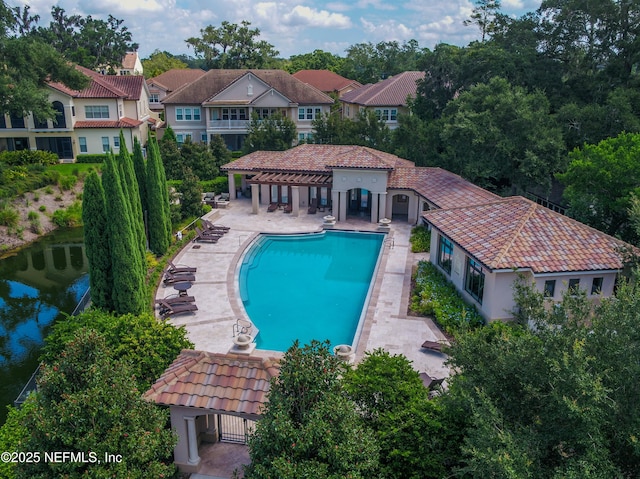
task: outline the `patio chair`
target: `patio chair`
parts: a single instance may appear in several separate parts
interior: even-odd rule
[[[278,203],[276,202],[271,202],[268,207],[267,210],[267,212],[272,212],[276,211],[278,207]]]
[[[229,231],[230,227],[222,225],[212,223],[211,221],[204,219],[202,219],[203,224],[206,228],[205,232],[209,231],[217,233],[223,234]]]
[[[167,272],[174,274],[177,273],[194,273],[198,270],[197,269],[196,267],[192,267],[179,265],[176,265],[170,260],[169,259],[168,264]]]
[[[308,210],[308,214],[316,214],[317,210],[317,198],[313,198],[310,203]]]
[[[163,279],[163,283],[166,287],[166,285],[174,284],[180,282],[195,282],[196,279],[194,273],[174,273],[166,272]]]
[[[445,378],[434,378],[425,372],[419,374],[421,380],[423,384],[429,391],[433,391],[434,389],[442,384]]]
[[[160,314],[163,320],[168,318],[168,317],[186,313],[192,313],[198,310],[196,303],[183,303],[171,304],[163,302],[161,307],[164,307]]]
[[[291,203],[286,203],[284,206],[284,213],[291,213],[292,211],[292,207]]]
[[[196,236],[193,241],[196,242],[196,241],[201,242],[217,243],[219,239],[222,235],[214,234],[208,234],[196,227],[195,229],[196,231]]]

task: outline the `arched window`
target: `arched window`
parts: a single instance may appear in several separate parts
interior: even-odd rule
[[[54,121],[54,128],[66,128],[66,119],[64,111],[64,105],[59,101],[54,101],[52,105],[56,113]]]

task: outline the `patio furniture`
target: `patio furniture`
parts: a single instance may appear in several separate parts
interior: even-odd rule
[[[166,285],[174,284],[180,282],[194,282],[196,278],[193,273],[175,273],[165,272],[165,275],[163,279],[163,283],[166,287]]]
[[[202,219],[203,224],[206,228],[205,233],[210,231],[216,233],[223,234],[229,231],[230,227],[222,225],[212,223],[211,221],[204,219]]]
[[[177,273],[194,273],[198,270],[197,269],[196,267],[192,267],[180,265],[176,265],[170,260],[169,259],[168,264],[167,272],[174,274]]]
[[[217,243],[219,238],[223,235],[213,234],[207,234],[203,231],[197,227],[195,228],[196,232],[196,236],[193,241],[204,242]]]
[[[215,197],[215,193],[211,192],[205,192],[203,198],[203,202],[206,204],[215,208],[217,207]]]
[[[166,319],[171,316],[174,316],[179,314],[190,313],[194,312],[198,310],[196,303],[184,303],[170,304],[165,301],[161,301],[161,314],[162,319]]]
[[[183,297],[187,296],[187,290],[191,288],[193,284],[189,281],[181,281],[183,282],[178,282],[173,285],[174,289],[178,292],[179,296]]]
[[[437,352],[442,352],[442,348],[445,343],[439,341],[435,341],[427,340],[421,346],[422,348],[431,350]]]
[[[278,203],[277,202],[273,202],[271,203],[270,203],[267,209],[267,212],[272,212],[276,211],[278,207]]]
[[[308,214],[316,214],[317,210],[317,198],[312,198],[308,210]]]
[[[291,203],[286,203],[284,206],[284,213],[291,213],[292,211],[292,207]]]

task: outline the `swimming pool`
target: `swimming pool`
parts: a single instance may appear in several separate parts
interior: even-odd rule
[[[260,235],[248,250],[240,266],[239,277],[239,289],[243,304],[249,317],[259,330],[256,340],[258,348],[285,352],[297,338],[302,346],[313,339],[330,341],[331,345],[346,344],[355,346],[356,334],[383,244],[385,234],[339,231],[326,231],[321,233],[294,235]]]

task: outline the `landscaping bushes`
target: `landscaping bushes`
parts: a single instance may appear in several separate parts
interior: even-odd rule
[[[483,325],[484,321],[474,306],[466,303],[456,289],[436,267],[431,262],[420,261],[415,276],[415,285],[411,299],[411,310],[417,313],[425,315],[433,315],[437,323],[449,334],[453,334],[461,330],[472,329]]]
[[[412,228],[410,237],[411,251],[414,253],[425,252],[429,252],[430,248],[431,236],[431,232],[426,225],[419,225]]]

